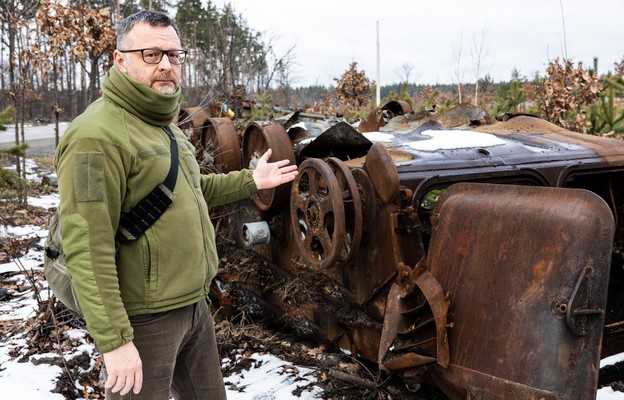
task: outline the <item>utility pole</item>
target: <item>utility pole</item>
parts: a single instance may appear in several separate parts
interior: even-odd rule
[[[376,101],[375,106],[378,107],[380,106],[380,92],[381,88],[380,79],[380,52],[379,31],[379,22],[377,19],[376,23],[377,45],[377,72],[376,93]]]

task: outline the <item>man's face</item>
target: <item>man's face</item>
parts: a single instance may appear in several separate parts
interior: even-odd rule
[[[179,85],[181,65],[171,64],[166,54],[162,59],[159,64],[147,64],[142,60],[141,52],[122,53],[118,50],[131,50],[149,48],[164,50],[181,50],[180,42],[173,26],[152,26],[146,23],[137,23],[128,34],[126,42],[127,47],[114,51],[114,62],[120,70],[162,94],[171,94],[175,93]]]

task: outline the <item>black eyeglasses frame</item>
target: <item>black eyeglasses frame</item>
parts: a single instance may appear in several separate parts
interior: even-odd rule
[[[155,48],[144,48],[142,49],[118,50],[119,52],[124,53],[140,52],[142,60],[147,64],[151,65],[155,65],[159,64],[162,60],[165,54],[167,55],[169,62],[173,65],[181,65],[185,63],[188,55],[188,51],[183,49],[177,49],[163,50]],[[146,61],[144,52],[148,50],[160,52],[160,56],[156,62],[150,62]],[[179,52],[182,57],[182,62],[173,62],[169,52]]]

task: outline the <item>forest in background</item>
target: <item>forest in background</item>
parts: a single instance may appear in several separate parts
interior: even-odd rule
[[[293,87],[294,46],[277,54],[274,39],[254,30],[230,4],[218,9],[211,1],[191,0],[170,1],[166,0],[70,0],[59,2],[48,0],[0,0],[0,126],[15,125],[15,148],[9,150],[18,157],[25,148],[23,124],[70,121],[84,110],[89,103],[99,96],[99,86],[103,75],[110,66],[115,45],[115,21],[142,9],[163,10],[175,17],[183,44],[189,51],[189,61],[182,66],[183,107],[213,105],[217,113],[224,104],[235,111],[239,126],[251,119],[267,119],[278,116],[275,109],[300,110],[329,117],[340,116],[350,121],[365,118],[375,107],[376,85],[353,60],[341,76],[334,77],[335,86]],[[414,110],[443,111],[463,102],[478,105],[494,116],[512,113],[530,113],[574,131],[618,137],[624,134],[624,54],[621,60],[613,60],[613,71],[597,71],[597,59],[589,66],[558,58],[550,62],[544,75],[524,76],[518,71],[510,71],[509,81],[494,82],[487,74],[473,82],[432,85],[417,85],[409,81],[409,66],[403,65],[404,81],[380,87],[381,105],[391,100],[408,101]]]

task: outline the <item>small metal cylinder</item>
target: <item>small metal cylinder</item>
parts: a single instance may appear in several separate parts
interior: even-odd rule
[[[269,243],[270,239],[270,229],[268,223],[264,221],[259,222],[245,223],[242,227],[242,236],[243,244],[247,247],[255,245],[265,244]]]

